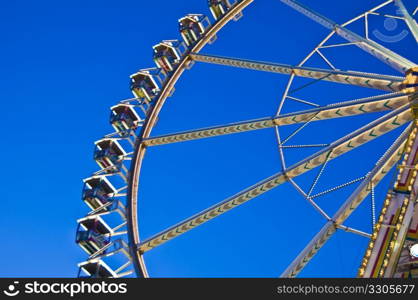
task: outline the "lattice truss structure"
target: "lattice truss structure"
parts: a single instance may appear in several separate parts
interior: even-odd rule
[[[418,258],[411,255],[410,248],[418,242],[418,209],[417,205],[418,139],[418,67],[415,63],[372,40],[369,35],[369,19],[373,14],[404,21],[411,35],[418,41],[418,26],[414,18],[418,9],[409,13],[401,0],[389,0],[342,24],[338,24],[296,1],[280,0],[331,31],[298,65],[291,65],[209,55],[200,53],[204,46],[215,41],[217,33],[230,21],[237,21],[243,16],[242,11],[254,1],[209,0],[208,3],[214,22],[202,14],[190,14],[178,20],[182,40],[165,40],[153,47],[156,67],[141,70],[130,76],[134,98],[123,100],[111,108],[110,122],[115,131],[95,143],[94,159],[101,169],[84,180],[82,198],[91,210],[87,216],[78,220],[76,241],[88,255],[87,260],[79,264],[79,277],[118,277],[129,276],[148,277],[143,254],[164,243],[288,181],[326,221],[324,226],[280,276],[295,277],[338,229],[363,236],[370,240],[358,272],[359,277],[418,277]],[[138,229],[138,185],[142,162],[148,147],[256,130],[275,128],[281,164],[281,171],[145,240],[140,240]],[[289,78],[276,113],[270,117],[157,136],[150,136],[166,99],[174,93],[174,86],[185,70],[192,68],[195,62],[213,64],[283,74]],[[401,126],[405,129],[369,172],[363,176],[315,194],[315,187],[331,161]],[[320,81],[325,81],[386,91],[382,95],[323,105],[293,96],[293,81],[299,77],[311,79],[307,86]],[[382,116],[331,143],[307,145],[288,145],[289,141],[310,123],[384,111]],[[325,52],[328,48],[357,47],[398,71],[401,76],[395,76],[336,69]],[[330,216],[315,202],[316,198],[354,183],[359,184],[334,215]],[[366,198],[372,199],[372,234],[343,225],[345,221]],[[397,176],[390,187],[377,220],[374,213],[375,202],[374,189],[395,165]],[[317,152],[288,167],[286,160],[285,148],[319,148]],[[318,172],[308,190],[303,190],[296,182],[295,178],[307,172]],[[310,105],[310,109],[282,114],[285,101],[294,101]],[[315,68],[306,66],[307,62],[316,56],[323,60],[329,68]],[[360,35],[347,28],[355,22],[364,24],[364,34]],[[295,124],[299,127],[286,137],[282,139],[282,128]],[[381,14],[382,9],[391,6],[398,10],[399,15]],[[344,39],[344,43],[331,43],[334,36]]]

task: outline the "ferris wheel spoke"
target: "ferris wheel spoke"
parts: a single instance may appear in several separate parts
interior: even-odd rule
[[[317,48],[316,52],[325,62],[330,68],[331,66],[331,69],[336,70],[335,66],[331,63],[329,59],[318,49]]]
[[[294,101],[309,105],[315,107],[320,107],[320,105],[312,102],[310,101],[305,100],[291,96],[287,96],[286,98]]]
[[[404,21],[406,19],[403,17],[387,14],[378,13],[374,12],[369,12],[371,13],[367,13],[371,15],[382,16],[388,18],[397,19],[395,20],[400,20]]]
[[[336,225],[338,229],[340,229],[346,232],[348,232],[356,234],[370,239],[373,236],[369,233],[367,233],[363,231],[356,229],[340,224],[338,225]]]
[[[291,278],[296,277],[313,257],[337,230],[332,220],[328,221],[296,258],[280,276],[281,277],[286,277]]]
[[[332,143],[330,146],[323,149],[283,171],[275,174],[268,178],[250,187],[191,217],[145,240],[137,246],[139,251],[143,253],[168,241],[244,203],[282,184],[290,179],[305,173],[323,164],[325,160],[331,160],[360,146],[404,124],[412,119],[408,104],[395,110]]]
[[[340,208],[330,221],[328,221],[290,265],[286,269],[281,275],[281,277],[296,277],[314,256],[336,231],[338,226],[342,224],[351,214],[364,200],[369,195],[372,190],[372,187],[376,187],[389,171],[401,158],[406,140],[410,132],[411,126],[404,130],[404,131],[386,152],[377,162],[372,170]]]
[[[322,164],[310,187],[307,194],[310,197],[315,187],[319,181],[319,180],[324,172],[325,169],[328,163],[330,156],[331,152],[330,150],[329,154],[325,160]]]
[[[395,4],[398,6],[400,11],[404,17],[404,19],[407,25],[414,37],[417,42],[418,42],[418,25],[416,21],[411,16],[401,0],[395,0]]]
[[[409,103],[409,94],[395,93],[385,95],[363,98],[355,100],[337,103],[317,108],[260,119],[234,123],[218,126],[210,127],[147,138],[143,140],[143,144],[147,146],[153,146],[193,140],[236,133],[268,128],[285,125],[304,123],[311,119],[314,121],[338,118],[388,110],[395,109],[405,104]]]
[[[281,146],[282,146],[295,136],[298,133],[311,123],[317,116],[317,114],[314,114],[313,116],[309,118],[309,119],[290,134],[278,145]]]
[[[305,193],[299,185],[291,178],[290,177],[289,181],[293,186],[317,211],[327,220],[331,220],[331,218],[326,213],[309,195]]]
[[[416,66],[416,64],[377,43],[371,40],[364,38],[348,29],[321,15],[304,5],[294,0],[281,0],[281,1],[325,27],[334,31],[340,36],[350,42],[355,42],[358,47],[379,59],[383,62],[393,67],[403,73]],[[393,1],[388,1],[389,3]]]
[[[284,150],[282,146],[281,147],[282,141],[278,125],[274,127],[276,139],[278,145],[278,149],[280,161],[281,169],[283,172],[286,168],[286,162],[284,154]]]
[[[303,145],[285,145],[279,146],[280,148],[287,149],[306,148],[317,148],[326,147],[330,145],[328,144],[307,144]]]
[[[366,176],[362,176],[362,177],[357,178],[349,181],[347,182],[326,190],[313,195],[310,197],[313,199],[320,197],[333,192],[341,189],[358,182],[363,180],[367,177]]]
[[[403,88],[403,82],[404,78],[395,76],[367,73],[352,71],[347,71],[333,70],[317,68],[297,66],[267,62],[263,62],[250,60],[208,55],[204,55],[195,53],[191,53],[190,56],[195,61],[235,67],[282,74],[295,74],[296,76],[322,80],[338,83],[358,86],[394,92],[401,91]]]
[[[358,43],[356,42],[349,42],[345,43],[341,43],[326,45],[320,47],[320,49],[333,48],[347,46],[355,45]]]

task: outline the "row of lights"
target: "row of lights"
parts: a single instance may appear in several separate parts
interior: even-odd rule
[[[374,245],[384,220],[385,215],[394,193],[389,192],[386,198],[377,223],[375,226],[373,233],[358,273],[360,277],[364,276],[366,268],[373,250]],[[379,276],[382,277],[389,263],[389,259],[395,246],[395,241],[401,228],[401,224],[404,218],[410,199],[410,197],[406,197],[403,202],[397,224],[393,233],[392,240],[389,245],[389,248],[386,252],[383,262],[383,266],[379,272]],[[415,126],[410,135],[406,145],[404,158],[399,168],[400,170],[398,174],[397,179],[394,185],[394,189],[398,188],[400,179],[406,165],[409,155],[412,150],[412,146],[418,130],[417,128],[418,124],[417,120],[415,120]],[[411,192],[418,172],[414,170],[408,183],[407,190]],[[418,258],[418,244],[415,244],[410,250],[411,255]]]

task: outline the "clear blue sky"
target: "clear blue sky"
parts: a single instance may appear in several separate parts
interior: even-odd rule
[[[0,67],[0,81],[2,144],[2,208],[0,214],[0,231],[3,241],[0,250],[0,277],[74,277],[77,272],[76,264],[87,256],[74,244],[76,221],[88,211],[81,199],[82,178],[88,177],[98,167],[92,159],[93,142],[112,130],[108,122],[109,108],[119,100],[131,97],[128,76],[141,68],[153,67],[151,47],[161,40],[179,38],[177,19],[188,13],[209,13],[205,0],[187,1],[86,1],[17,0],[0,3]],[[284,185],[148,253],[146,258],[151,276],[252,276],[271,277],[278,276],[325,222],[317,212],[288,185]],[[150,149],[145,161],[141,184],[141,235],[147,237],[279,171],[279,159],[272,129],[170,145]],[[286,82],[287,76],[210,65],[196,64],[178,83],[175,94],[167,103],[154,134],[158,134],[267,116],[274,113]],[[244,18],[221,31],[215,44],[203,49],[204,53],[296,64],[328,33],[325,29],[276,0],[257,0],[244,13]],[[300,275],[305,276],[354,276],[367,243],[365,238],[338,232]],[[400,131],[396,131],[330,165],[326,178],[316,187],[319,191],[363,175]],[[312,125],[295,138],[294,144],[328,143],[374,119],[379,114]],[[380,94],[379,91],[322,83],[300,93],[299,96],[323,104]],[[397,74],[374,58],[352,48],[329,52],[337,68]],[[346,21],[381,1],[318,1],[304,1],[316,10],[339,22]],[[370,232],[370,206],[367,200],[346,224]],[[333,214],[355,186],[317,200],[328,213]],[[383,44],[418,62],[415,43],[409,33],[401,42]],[[384,26],[384,18],[374,17],[372,21],[373,28],[392,37],[406,29],[400,21],[390,33]],[[288,150],[289,162],[294,162],[313,151]],[[315,172],[300,179],[301,186],[306,187]],[[389,178],[377,193],[378,200],[384,195]],[[286,111],[308,108],[302,105],[288,105]],[[323,63],[314,60],[311,64],[324,68]],[[415,1],[409,0],[405,4],[412,9]],[[295,86],[307,82],[299,79]]]

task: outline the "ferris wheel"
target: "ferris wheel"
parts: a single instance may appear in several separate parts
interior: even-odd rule
[[[213,21],[203,14],[189,14],[178,20],[181,40],[165,40],[153,47],[155,67],[140,70],[130,76],[133,98],[123,100],[111,107],[110,123],[115,131],[95,142],[94,159],[101,169],[84,180],[82,199],[91,211],[78,221],[76,242],[88,255],[87,260],[79,264],[79,277],[116,278],[127,276],[149,277],[144,258],[145,253],[285,183],[289,183],[324,220],[324,226],[282,273],[281,277],[296,277],[336,231],[341,230],[365,237],[369,242],[358,272],[358,277],[418,277],[418,206],[417,202],[418,182],[418,65],[370,38],[369,20],[371,16],[383,16],[388,19],[404,22],[410,36],[418,43],[418,25],[414,18],[418,10],[408,10],[401,0],[388,0],[341,24],[336,23],[297,1],[280,0],[285,4],[329,30],[329,34],[297,65],[266,62],[200,53],[206,45],[214,43],[220,30],[231,21],[242,19],[244,9],[250,9],[253,0],[207,0]],[[267,129],[274,129],[280,158],[280,171],[202,211],[146,239],[140,239],[138,210],[141,206],[140,176],[147,148],[161,145],[199,140],[204,143],[206,138]],[[166,101],[174,92],[175,85],[186,70],[192,69],[195,63],[214,64],[257,71],[283,74],[288,80],[276,110],[269,117],[155,136],[151,134]],[[374,166],[363,175],[320,192],[315,191],[319,181],[325,176],[327,167],[342,156],[359,147],[366,147],[367,143],[397,129],[400,133],[390,146],[374,159]],[[360,115],[372,115],[379,112],[378,116],[351,132],[329,143],[323,144],[288,144],[292,139],[314,123]],[[330,82],[351,87],[355,86],[382,91],[383,94],[323,105],[296,96],[295,92],[308,88],[318,82]],[[353,46],[399,72],[399,76],[337,69],[327,54],[328,49],[340,49]],[[368,196],[372,204],[372,233],[346,226],[345,221]],[[334,215],[329,215],[315,199],[353,184],[357,186]],[[384,199],[375,199],[375,189],[391,169],[395,169],[395,177]],[[288,149],[312,149],[316,151],[289,165]],[[307,190],[297,183],[297,179],[306,173],[315,173]],[[284,108],[287,102],[295,102],[310,106],[306,109],[285,112]],[[307,66],[314,57],[321,60],[327,68]],[[353,24],[361,24],[364,29],[363,34],[356,33],[349,28]],[[377,202],[382,203],[381,213],[376,217],[375,207]],[[298,78],[309,80],[301,86],[294,86]],[[396,10],[397,15],[385,12],[389,8]],[[284,137],[287,126],[293,129]],[[345,42],[334,42],[335,36]]]

